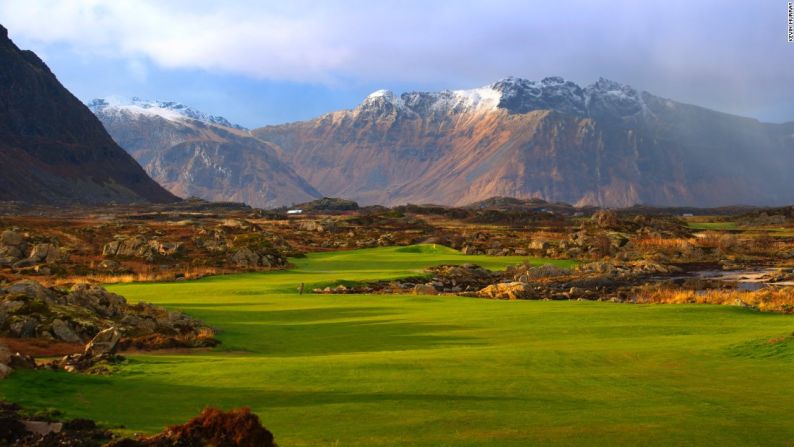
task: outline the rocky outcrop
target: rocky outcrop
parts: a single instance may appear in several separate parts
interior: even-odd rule
[[[8,37],[7,30],[0,25],[0,199],[26,202],[64,204],[74,203],[91,204],[142,202],[171,202],[178,199],[151,179],[135,160],[114,142],[94,115],[76,98],[63,87],[42,60],[32,52],[20,50]]]
[[[0,267],[11,267],[15,269],[23,269],[31,267],[37,267],[43,264],[51,264],[56,263],[64,259],[66,255],[60,248],[57,240],[46,242],[36,242],[28,240],[28,238],[12,230],[5,230],[0,237]]]
[[[149,240],[142,235],[128,236],[118,235],[110,242],[104,245],[102,251],[102,255],[106,257],[139,258],[151,262],[155,260],[158,256],[167,257],[180,254],[180,250],[182,247],[182,242],[170,242],[153,239]]]
[[[106,374],[112,372],[112,365],[123,361],[123,357],[116,355],[121,337],[121,333],[114,327],[110,327],[101,331],[88,343],[87,343],[83,352],[65,356],[60,359],[50,363],[48,367],[62,369],[68,372],[84,372],[92,374]]]
[[[20,338],[35,338],[72,343],[85,343],[93,339],[86,353],[106,352],[103,345],[109,341],[99,335],[120,334],[123,347],[149,348],[215,346],[218,342],[213,337],[214,331],[195,319],[178,312],[174,312],[145,303],[130,305],[122,296],[108,292],[98,285],[78,284],[68,291],[47,288],[32,280],[22,280],[0,289],[0,334],[5,337]],[[114,328],[112,332],[106,332],[110,326]],[[114,339],[113,346],[120,340]]]
[[[111,431],[98,427],[94,421],[85,419],[61,420],[56,420],[51,417],[32,416],[30,411],[23,412],[19,406],[11,403],[0,401],[0,445],[24,447],[62,446],[79,447],[100,447],[115,438]]]
[[[23,369],[35,369],[37,366],[35,361],[32,357],[18,353],[13,353],[7,346],[0,344],[0,380],[4,379],[10,376],[14,370]]]

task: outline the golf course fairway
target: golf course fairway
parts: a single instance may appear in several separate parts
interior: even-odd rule
[[[697,305],[638,305],[591,302],[499,301],[451,296],[337,295],[297,294],[297,286],[303,281],[307,291],[343,280],[364,281],[416,275],[429,265],[469,262],[496,269],[527,260],[519,257],[464,256],[449,248],[426,245],[312,254],[292,261],[292,270],[213,277],[194,281],[114,285],[107,287],[132,302],[145,301],[183,311],[218,329],[222,346],[215,350],[184,354],[131,355],[113,376],[90,376],[56,372],[17,372],[0,384],[0,396],[31,410],[58,409],[68,418],[87,417],[129,433],[160,431],[165,424],[182,423],[209,405],[226,409],[247,406],[257,413],[281,446],[496,446],[569,445],[592,446],[631,445],[658,446],[794,446],[794,316],[762,313],[736,307]],[[569,265],[566,261],[533,261]]]

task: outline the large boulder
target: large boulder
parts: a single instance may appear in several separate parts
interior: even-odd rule
[[[0,345],[0,364],[9,365],[12,357],[12,353],[8,347],[4,345]]]
[[[148,240],[143,235],[125,236],[116,235],[114,240],[104,245],[102,253],[104,257],[115,257],[138,258],[150,262],[155,260],[157,255],[163,253],[167,253],[171,254],[176,253],[179,248],[178,244],[165,243],[155,240]]]
[[[108,356],[116,353],[118,343],[121,338],[121,333],[114,327],[110,327],[98,333],[86,346],[83,354],[90,357],[96,357],[107,354]]]
[[[60,319],[56,319],[52,321],[51,329],[53,334],[57,338],[66,342],[73,343],[77,343],[82,341],[81,339],[75,332],[68,323]]]
[[[87,284],[83,283],[74,285],[66,297],[67,304],[76,305],[89,309],[104,317],[119,317],[123,314],[127,307],[127,302],[122,296],[109,292],[101,286],[94,284]]]
[[[13,370],[10,366],[0,363],[0,380],[7,378],[13,371]]]
[[[238,267],[242,267],[249,268],[258,266],[260,264],[261,256],[255,252],[251,249],[247,247],[242,247],[235,252],[232,256],[232,260]]]
[[[29,317],[21,316],[14,322],[9,325],[9,330],[11,335],[18,338],[32,338],[38,336],[37,330],[38,320]]]
[[[36,281],[30,280],[20,280],[1,290],[3,293],[9,295],[25,296],[39,299],[45,301],[53,295],[52,291],[46,288]]]
[[[26,257],[27,245],[23,237],[16,232],[11,230],[5,230],[0,235],[0,266],[11,266],[21,259]]]
[[[33,246],[33,248],[28,258],[38,263],[44,262],[49,263],[57,262],[61,257],[61,253],[58,247],[51,243],[40,243]]]
[[[600,210],[593,214],[592,219],[598,227],[603,228],[615,228],[620,224],[620,220],[618,215],[615,211],[611,210]]]
[[[24,241],[23,237],[14,231],[10,230],[4,230],[0,236],[0,245],[7,246],[18,246],[23,245]]]

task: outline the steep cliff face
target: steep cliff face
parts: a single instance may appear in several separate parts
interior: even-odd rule
[[[281,146],[283,157],[322,194],[353,198],[363,203],[398,204],[408,202],[430,202],[461,205],[494,196],[533,197],[582,205],[625,206],[636,204],[713,206],[739,203],[770,204],[794,202],[794,184],[786,171],[794,159],[793,124],[773,125],[671,101],[604,79],[584,88],[556,77],[535,82],[511,77],[479,89],[434,93],[405,93],[399,96],[387,91],[376,91],[354,110],[331,113],[310,121],[255,129],[253,135]]]
[[[136,100],[127,102],[99,99],[91,102],[89,106],[116,141],[138,160],[152,177],[174,194],[183,197],[196,196],[207,200],[244,202],[253,206],[267,208],[303,202],[321,195],[278,156],[279,149],[272,144],[253,138],[246,129],[232,124],[223,118],[204,114],[177,103]]]
[[[154,182],[134,160],[113,141],[93,114],[61,85],[51,71],[34,53],[18,49],[8,37],[6,29],[0,26],[0,199],[42,203],[65,204],[77,203],[94,204],[113,202],[170,202],[178,199]]]

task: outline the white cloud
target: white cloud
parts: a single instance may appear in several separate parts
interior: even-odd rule
[[[345,64],[349,55],[330,34],[331,29],[315,13],[292,17],[285,11],[264,8],[255,3],[207,4],[202,7],[195,2],[115,1],[83,0],[79,1],[34,1],[26,2],[6,1],[0,4],[0,18],[12,35],[43,43],[63,43],[73,46],[77,51],[128,58],[147,57],[160,66],[174,68],[194,68],[225,71],[257,77],[281,79],[321,80]]]
[[[66,44],[75,54],[115,57],[128,61],[133,79],[147,79],[144,61],[168,68],[187,68],[238,74],[254,78],[329,84],[354,81],[383,84],[404,82],[453,88],[474,87],[508,75],[535,78],[558,74],[583,83],[604,75],[661,94],[725,110],[761,108],[767,103],[792,100],[790,81],[794,75],[794,59],[783,37],[783,11],[772,2],[749,2],[741,0],[651,0],[640,2],[633,0],[560,0],[554,1],[504,0],[377,0],[272,1],[146,0],[0,0],[0,20],[14,37],[41,44],[35,47],[51,54]]]

